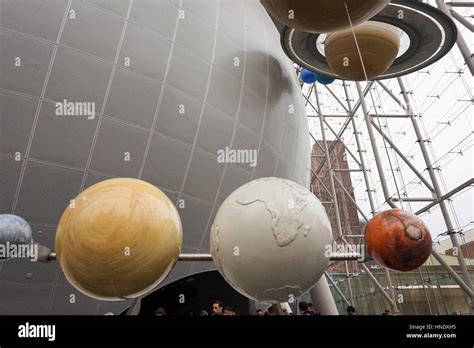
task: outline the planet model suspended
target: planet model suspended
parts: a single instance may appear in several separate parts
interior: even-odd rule
[[[28,244],[32,243],[32,231],[30,225],[22,218],[18,216],[10,214],[0,214],[0,245],[6,250],[11,245],[17,245]],[[0,254],[0,261],[8,259],[8,257],[3,257],[4,255]]]
[[[303,68],[300,72],[300,78],[304,83],[309,84],[316,82],[317,78],[316,74],[313,72],[309,70]]]
[[[348,28],[352,21],[352,25],[357,25],[371,18],[381,11],[389,4],[390,0],[359,0],[355,1],[341,0],[321,0],[313,1],[291,0],[261,0],[262,4],[269,13],[279,21],[292,28],[307,32],[320,33],[334,32]]]
[[[380,23],[374,24],[370,22],[351,29],[348,29],[334,33],[328,36],[325,42],[325,52],[327,61],[332,71],[344,79],[356,81],[361,81],[373,79],[387,71],[396,59],[400,46],[400,39],[396,32],[392,30],[392,26],[386,25]]]
[[[252,299],[264,302],[290,302],[312,288],[327,268],[329,260],[325,254],[325,246],[330,245],[332,238],[330,223],[322,204],[309,190],[291,181],[279,178],[269,177],[252,181],[238,188],[220,206],[211,229],[211,253],[215,264],[222,276],[235,290]]]
[[[368,223],[365,228],[365,243],[367,251],[375,261],[388,268],[398,271],[411,271],[423,265],[430,255],[432,248],[432,239],[429,231],[421,219],[414,214],[400,209],[391,209],[375,215]]]
[[[176,208],[166,195],[153,185],[137,179],[119,178],[100,182],[90,187],[78,195],[65,210],[58,225],[56,236],[56,252],[59,263],[68,281],[78,290],[91,297],[102,300],[120,300],[138,297],[157,286],[173,268],[178,258],[182,244],[182,225]]]
[[[316,73],[316,81],[324,85],[328,85],[334,82],[336,79],[333,77],[328,76]]]

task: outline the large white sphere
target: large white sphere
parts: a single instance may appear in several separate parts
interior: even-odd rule
[[[286,302],[301,295],[313,287],[327,267],[329,261],[325,254],[325,246],[331,243],[332,237],[329,219],[320,201],[307,189],[291,181],[279,178],[270,177],[254,180],[238,188],[220,206],[211,229],[211,251],[214,262],[222,275],[233,288],[249,298],[264,302]]]

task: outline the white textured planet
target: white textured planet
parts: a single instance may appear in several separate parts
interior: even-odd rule
[[[291,181],[279,178],[270,177],[255,180],[243,185],[230,194],[220,207],[217,213],[211,229],[211,251],[214,262],[220,273],[231,286],[243,295],[255,300],[265,302],[287,302],[300,296],[314,286],[327,267],[329,261],[325,254],[325,246],[332,242],[332,234],[329,220],[322,204],[309,190]]]

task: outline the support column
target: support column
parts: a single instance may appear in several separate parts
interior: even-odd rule
[[[257,310],[256,306],[256,302],[254,300],[250,299],[248,300],[249,302],[249,315],[256,315],[256,310]]]
[[[310,291],[310,295],[312,302],[317,310],[323,315],[339,315],[334,299],[330,290],[329,285],[324,274],[323,274],[314,287]]]
[[[326,270],[324,274],[334,288],[341,298],[346,304],[347,306],[351,306],[352,304],[353,303],[349,302],[341,290],[332,278]]]

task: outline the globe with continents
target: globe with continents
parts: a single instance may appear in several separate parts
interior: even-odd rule
[[[214,261],[223,277],[239,292],[252,299],[264,302],[290,302],[312,288],[322,275],[329,261],[325,255],[325,246],[331,243],[332,235],[328,217],[320,201],[307,189],[289,180],[271,177],[258,179],[248,183],[235,190],[223,203],[217,213],[211,231],[211,251]]]

